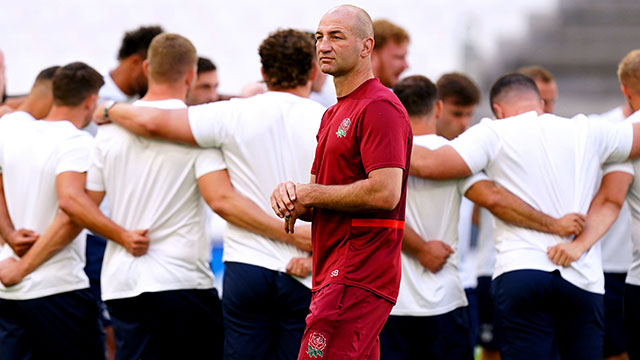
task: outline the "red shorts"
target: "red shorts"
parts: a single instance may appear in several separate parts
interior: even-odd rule
[[[380,353],[378,336],[382,329],[391,311],[393,304],[369,291],[357,287],[340,284],[330,284],[314,293],[310,306],[310,312],[306,319],[306,326],[298,358],[299,360],[318,359],[379,359]]]

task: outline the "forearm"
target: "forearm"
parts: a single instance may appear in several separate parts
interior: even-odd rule
[[[61,209],[69,215],[74,223],[86,228],[103,237],[116,242],[123,246],[122,239],[125,235],[127,231],[103,215],[97,204],[90,199],[83,191],[82,193],[70,197],[65,201],[60,203]]]
[[[514,225],[548,233],[554,233],[555,227],[556,219],[537,210],[507,190],[487,180],[483,180],[476,183],[466,191],[465,196],[479,206],[486,208],[496,217],[506,222]]]
[[[320,208],[338,211],[353,212],[363,212],[375,210],[393,210],[397,205],[401,197],[402,190],[403,168],[382,168],[371,171],[366,179],[356,181],[350,184],[340,185],[301,184],[296,186],[297,200],[307,208]]]
[[[584,252],[591,248],[596,242],[604,236],[611,226],[616,220],[619,214],[621,208],[620,204],[614,201],[609,201],[605,200],[597,203],[593,202],[587,216],[587,218],[583,232],[573,240],[573,244],[580,246],[582,252]]]
[[[420,252],[424,248],[425,242],[414,230],[413,228],[405,223],[403,239],[402,240],[402,251],[412,256],[417,257]]]
[[[151,119],[156,109],[145,107],[135,107],[131,105],[118,103],[109,110],[109,119],[113,122],[123,127],[133,133],[140,136],[147,137],[154,137]]]
[[[3,239],[9,239],[11,234],[14,230],[14,226],[11,220],[6,203],[4,192],[2,176],[0,172],[0,237]]]
[[[192,133],[188,118],[188,113],[186,109],[168,110],[146,107],[134,106],[126,104],[119,104],[109,109],[109,118],[116,123],[139,136],[157,138],[184,143],[193,146],[197,145]]]
[[[21,270],[24,276],[28,275],[36,269],[42,264],[65,247],[78,236],[82,228],[72,222],[68,215],[60,211],[40,238],[20,260]]]
[[[260,208],[252,201],[248,199],[234,190],[231,190],[222,197],[218,197],[209,203],[210,207],[227,222],[251,232],[270,239],[287,243],[291,243],[294,235],[285,233],[281,220],[274,217],[270,216]]]
[[[468,166],[456,151],[450,146],[445,146],[441,147],[436,150],[431,150],[421,146],[413,146],[411,158],[410,175],[422,178],[436,179],[440,180],[464,177],[471,175],[471,171]]]

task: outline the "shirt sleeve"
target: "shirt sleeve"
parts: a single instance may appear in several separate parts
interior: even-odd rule
[[[98,140],[93,148],[91,152],[89,170],[88,168],[85,187],[87,190],[99,192],[104,192],[105,190],[104,167],[104,163],[105,157],[99,141],[100,135],[100,131],[98,134]]]
[[[87,133],[82,133],[72,137],[64,142],[61,146],[57,158],[57,162],[55,171],[56,175],[69,171],[82,173],[88,170],[90,162],[90,154],[94,146],[94,139]]]
[[[208,173],[220,170],[227,169],[222,152],[218,149],[203,149],[201,150],[195,150],[199,152],[199,153],[196,159],[195,164],[195,174],[197,179]]]
[[[411,130],[408,120],[402,111],[388,101],[384,100],[378,100],[371,103],[367,106],[359,124],[358,131],[358,136],[360,143],[360,149],[362,161],[364,168],[367,173],[380,168],[391,167],[397,167],[406,170],[407,162],[407,148],[412,138]]]
[[[615,162],[621,162],[628,159],[631,149],[633,141],[633,128],[631,122],[625,122],[613,124],[606,122],[595,120],[589,120],[593,137],[596,141],[596,145],[599,150],[604,163]]]
[[[459,180],[458,183],[458,189],[459,193],[463,196],[468,190],[471,187],[476,183],[483,180],[488,180],[488,178],[484,172],[482,171],[465,178]]]
[[[500,145],[500,139],[496,132],[491,127],[488,123],[494,120],[485,119],[478,124],[470,128],[449,143],[452,147],[462,158],[470,169],[474,174],[482,170],[491,162],[498,152]]]
[[[631,162],[632,161],[625,161],[627,162],[604,164],[603,167],[603,176],[613,172],[624,172],[633,175],[635,175],[634,167],[633,166]]]
[[[188,114],[189,122],[193,136],[199,146],[204,148],[215,147],[221,147],[233,133],[233,126],[235,122],[234,100],[230,100],[188,107]]]

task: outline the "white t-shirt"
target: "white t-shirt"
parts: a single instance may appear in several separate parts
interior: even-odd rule
[[[273,190],[279,183],[290,180],[295,182],[308,183],[317,143],[316,137],[325,108],[314,101],[284,92],[270,91],[247,99],[236,99],[189,107],[189,120],[194,138],[201,147],[216,147],[222,150],[234,188],[256,204],[265,212],[275,217],[269,199]],[[284,272],[291,258],[308,256],[308,253],[301,251],[286,243],[265,238],[228,223],[224,238],[224,248],[223,261],[251,264],[272,270]],[[307,286],[311,288],[311,276],[304,279],[297,279]]]
[[[110,211],[112,220],[128,230],[149,229],[147,235],[151,242],[147,253],[140,257],[134,257],[118,244],[112,241],[107,243],[101,274],[102,296],[104,300],[134,297],[144,292],[152,292],[185,289],[208,289],[214,287],[214,277],[209,266],[210,254],[210,244],[206,235],[204,208],[197,182],[198,178],[213,171],[224,169],[225,165],[221,153],[214,149],[201,149],[169,142],[138,137],[115,124],[101,126],[96,138],[96,146],[92,156],[87,181],[87,189],[95,191],[106,191],[110,198]],[[138,101],[134,105],[171,109],[186,108],[185,104],[178,99],[158,101]]]
[[[600,240],[602,250],[603,266],[604,273],[626,273],[631,265],[632,257],[631,226],[631,216],[628,204],[625,202],[621,209],[617,219],[605,235]],[[598,115],[590,115],[589,118],[614,123],[619,123],[626,119],[621,106],[602,114]],[[626,165],[619,165],[622,167],[614,168],[608,167],[606,173],[617,171],[621,171],[633,174],[633,169],[631,164],[627,162]]]
[[[484,276],[492,276],[494,271],[496,252],[494,242],[494,238],[495,218],[491,212],[485,208],[479,208],[479,214],[478,218],[479,224],[478,238],[476,250],[477,268],[477,274],[479,277]]]
[[[627,273],[626,283],[637,286],[640,286],[640,179],[636,177],[631,185],[626,199],[630,209],[632,218],[631,226],[632,242],[632,263]],[[632,123],[640,122],[640,111],[637,111],[627,119],[627,122]],[[640,174],[640,159],[634,159],[632,163],[636,174]]]
[[[601,166],[605,163],[627,160],[632,145],[633,131],[629,123],[613,124],[596,120],[590,120],[583,115],[568,119],[549,114],[539,116],[533,111],[518,116],[498,121],[484,120],[461,135],[450,144],[460,154],[473,173],[484,170],[488,176],[536,209],[554,217],[559,217],[571,212],[586,213],[596,191],[601,174]],[[547,255],[547,249],[559,243],[571,241],[566,238],[534,231],[507,224],[497,218],[495,231],[497,255],[494,277],[513,270],[532,269],[547,271],[559,270],[564,279],[585,290],[597,293],[604,293],[604,282],[600,244],[596,244],[579,259],[566,268],[552,264]]]
[[[433,316],[443,314],[468,304],[458,271],[458,219],[461,199],[466,191],[476,182],[486,178],[482,173],[461,180],[435,181],[410,177],[407,186],[407,200],[405,220],[425,241],[438,240],[445,242],[454,250],[442,269],[435,274],[424,268],[415,257],[402,252],[402,275],[397,302],[390,315],[413,316]],[[435,149],[447,144],[447,139],[435,135],[414,136],[414,145]]]
[[[472,222],[474,203],[465,197],[462,197],[459,210],[458,231],[458,258],[459,264],[458,268],[461,281],[464,289],[472,289],[477,287],[476,256],[476,249],[471,246],[472,228]]]
[[[4,192],[9,213],[15,228],[26,228],[42,235],[58,213],[58,201],[56,189],[56,176],[64,172],[86,172],[89,166],[89,154],[93,146],[93,138],[88,134],[78,129],[70,121],[50,121],[36,120],[25,112],[16,112],[0,118],[0,165],[3,175]],[[90,284],[83,270],[85,263],[85,237],[82,233],[70,243],[26,277],[17,285],[7,288],[0,284],[0,298],[15,300],[27,300],[87,288]],[[16,256],[9,245],[5,244],[0,250],[0,260]]]

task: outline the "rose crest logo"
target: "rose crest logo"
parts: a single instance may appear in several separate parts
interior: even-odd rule
[[[327,342],[326,338],[323,334],[316,332],[310,333],[308,344],[308,349],[306,353],[308,354],[310,358],[323,357],[324,355],[323,350],[327,347]]]
[[[336,133],[337,137],[340,138],[346,136],[351,123],[351,121],[349,118],[345,118],[341,123],[337,132]]]

